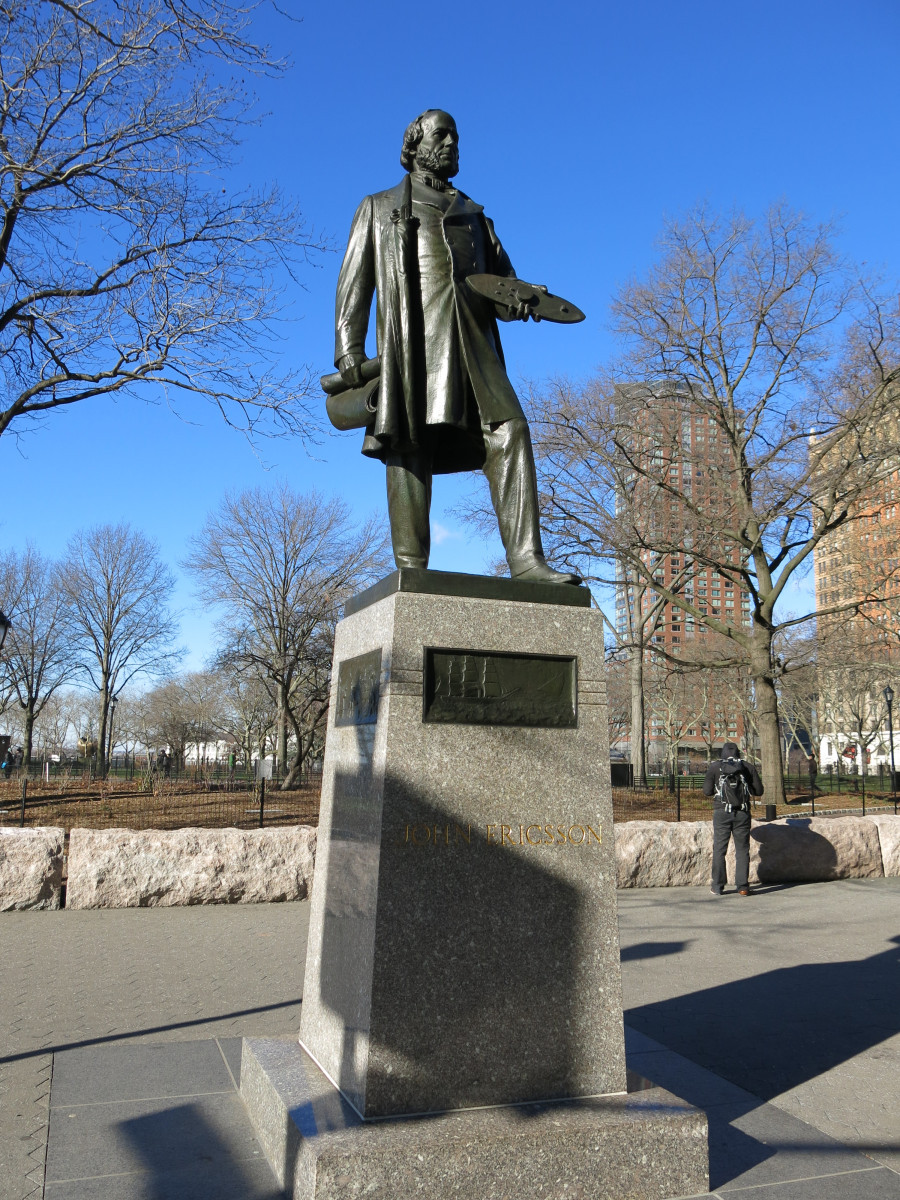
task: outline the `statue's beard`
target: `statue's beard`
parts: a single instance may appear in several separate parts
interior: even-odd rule
[[[444,180],[448,180],[458,173],[459,166],[458,153],[455,149],[446,151],[430,150],[419,147],[416,153],[416,163],[420,170]]]

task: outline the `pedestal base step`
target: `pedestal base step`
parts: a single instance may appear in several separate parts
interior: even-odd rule
[[[622,1095],[548,1103],[464,1110],[436,1115],[363,1122],[295,1040],[244,1039],[240,1091],[274,1174],[292,1200],[535,1200],[652,1200],[703,1193],[709,1189],[706,1115],[662,1089],[651,1086]]]

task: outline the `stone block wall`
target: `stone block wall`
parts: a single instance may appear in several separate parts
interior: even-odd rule
[[[309,826],[293,826],[247,831],[220,829],[71,831],[66,907],[134,907],[213,903],[254,903],[305,899],[309,895],[314,867],[317,830]],[[775,822],[754,822],[751,834],[751,884],[809,882],[848,878],[900,877],[900,816],[878,815],[864,817],[788,817]],[[711,873],[712,822],[631,821],[615,825],[617,887],[704,886]],[[58,828],[0,828],[0,911],[59,908],[63,863],[64,831]],[[729,880],[734,878],[733,847],[728,856]]]
[[[70,908],[117,908],[222,903],[258,903],[306,899],[312,883],[317,829],[307,826],[288,826],[254,830],[186,828],[172,831],[112,829],[100,831],[74,829],[70,836],[66,906]]]
[[[60,903],[63,863],[64,829],[53,827],[19,828],[0,827],[0,911],[40,909],[59,909]]]
[[[751,832],[750,881],[752,885],[891,876],[900,876],[900,816],[883,815],[862,817],[790,817],[771,822],[754,822]],[[697,886],[708,882],[711,874],[712,822],[683,822],[641,821],[615,825],[618,887]],[[734,881],[734,851],[730,846],[727,861],[729,881]]]
[[[618,888],[637,887],[696,886],[709,883],[712,853],[712,823],[707,822],[629,821],[615,824],[617,884]]]
[[[884,876],[900,877],[900,816],[886,815],[877,815],[869,818],[878,830]]]

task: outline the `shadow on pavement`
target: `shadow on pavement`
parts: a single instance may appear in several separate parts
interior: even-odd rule
[[[629,961],[677,954],[682,952],[692,943],[693,939],[669,942],[645,942],[622,948],[620,957],[622,961]]]
[[[284,1194],[277,1186],[262,1155],[246,1160],[236,1159],[228,1144],[194,1104],[187,1103],[119,1122],[118,1129],[126,1140],[130,1151],[140,1159],[147,1172],[140,1180],[140,1194],[146,1200],[221,1200],[284,1200]]]
[[[627,1023],[669,1048],[766,1100],[817,1077],[900,1032],[900,951],[900,936],[894,936],[892,948],[867,959],[820,963],[804,963],[627,1010]]]
[[[299,996],[295,999],[226,1013],[210,1014],[194,1019],[127,1031],[118,1031],[103,1037],[90,1038],[78,1041],[55,1044],[32,1050],[0,1057],[0,1064],[25,1060],[39,1056],[113,1042],[121,1042],[154,1034],[164,1033],[170,1030],[210,1025],[220,1021],[296,1007],[302,1002]]]

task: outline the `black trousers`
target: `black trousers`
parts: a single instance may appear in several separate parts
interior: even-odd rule
[[[735,846],[735,884],[738,889],[749,886],[749,862],[751,819],[749,811],[745,810],[728,811],[723,805],[716,803],[713,814],[713,845],[711,886],[720,892],[726,885],[726,855],[729,842],[733,835]]]

